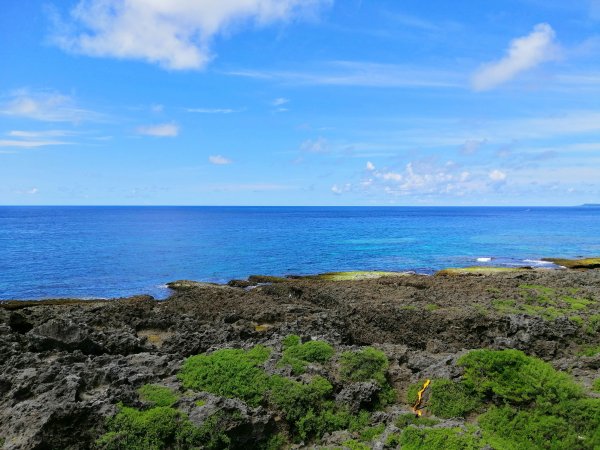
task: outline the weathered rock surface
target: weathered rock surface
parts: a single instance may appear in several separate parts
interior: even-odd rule
[[[531,270],[481,276],[477,274],[446,277],[408,275],[356,281],[314,281],[307,279],[291,279],[247,289],[184,282],[167,301],[158,301],[146,296],[107,301],[0,302],[0,438],[5,439],[3,449],[89,449],[104,430],[105,419],[115,413],[118,401],[130,405],[140,404],[135,390],[145,383],[170,383],[185,357],[225,347],[249,347],[259,343],[280,349],[282,339],[291,332],[307,339],[323,339],[344,350],[359,345],[372,345],[383,349],[390,360],[389,378],[401,394],[408,384],[426,377],[456,378],[461,372],[453,363],[470,348],[516,348],[547,360],[589,385],[600,366],[599,357],[574,356],[582,345],[600,344],[600,333],[591,326],[590,318],[600,314],[600,271],[539,271]],[[257,436],[272,427],[277,418],[262,408],[250,408],[240,401],[199,394],[206,404],[200,408],[188,399],[178,406],[197,424],[217,408],[238,411],[231,426],[242,435]],[[341,387],[335,399],[354,410],[373,400],[377,387],[371,383],[354,383]],[[555,315],[549,319],[518,307],[538,300],[554,301]],[[498,303],[514,300],[514,310],[498,309]],[[586,307],[571,307],[573,297]],[[235,445],[244,447],[243,439]],[[283,371],[273,366],[270,371]]]

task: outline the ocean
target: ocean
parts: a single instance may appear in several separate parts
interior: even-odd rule
[[[256,274],[283,275],[355,270],[412,271],[429,274],[443,268],[475,265],[528,266],[547,266],[540,257],[600,256],[600,208],[586,207],[547,208],[543,207],[0,207],[0,299],[87,298],[109,298],[141,294],[164,298],[170,293],[164,283],[178,279],[221,282]]]

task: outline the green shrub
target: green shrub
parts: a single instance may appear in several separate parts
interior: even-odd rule
[[[389,362],[385,354],[381,351],[371,347],[366,347],[358,351],[351,351],[343,352],[340,359],[340,372],[342,380],[358,382],[374,381],[378,383],[381,388],[378,398],[378,406],[382,406],[396,402],[396,392],[387,380],[386,375],[389,366]]]
[[[120,405],[118,413],[107,421],[108,432],[101,437],[96,443],[98,447],[104,450],[119,450],[123,449],[134,450],[161,450],[165,448],[185,448],[186,444],[199,445],[199,435],[195,435],[195,429],[184,414],[169,407],[156,407],[143,411]]]
[[[366,445],[355,440],[349,440],[342,443],[342,445],[346,448],[350,450],[370,450],[370,447]]]
[[[300,374],[304,373],[306,366],[311,362],[324,364],[332,358],[334,351],[332,346],[326,342],[322,341],[310,341],[303,344],[295,344],[286,346],[285,341],[284,343],[285,349],[279,365],[290,365],[294,374]]]
[[[272,436],[265,442],[258,446],[260,450],[280,450],[288,443],[285,437],[281,432]]]
[[[534,448],[558,450],[567,449],[596,449],[600,444],[600,413],[600,409],[592,410],[592,416],[590,417],[589,411],[582,411],[578,417],[572,418],[568,416],[572,411],[565,411],[565,415],[549,414],[537,409],[519,411],[509,406],[503,406],[493,408],[479,418],[479,422],[484,432],[485,439],[495,448],[510,449]],[[580,404],[579,407],[590,405]]]
[[[475,350],[460,358],[458,364],[465,368],[463,382],[468,389],[482,398],[487,398],[513,404],[527,404],[533,402],[550,404],[560,402],[568,399],[581,397],[583,393],[582,389],[566,374],[555,370],[552,366],[539,359],[526,356],[523,352],[515,350]]]
[[[472,431],[466,430],[459,428],[422,428],[408,427],[401,434],[400,442],[402,450],[478,450],[482,448],[482,444]]]
[[[595,379],[592,385],[592,390],[598,393],[600,393],[600,378],[596,378],[598,379]]]
[[[283,348],[286,349],[291,347],[296,346],[301,344],[301,338],[297,335],[287,335],[283,340]]]
[[[385,445],[386,448],[397,448],[400,444],[401,439],[401,435],[397,433],[393,433],[389,435],[388,436]]]
[[[247,351],[236,349],[225,349],[216,351],[208,355],[196,355],[186,359],[178,376],[185,388],[208,392],[225,397],[239,398],[256,407],[261,401],[265,392],[269,387],[269,378],[263,369],[257,367],[268,359],[271,350],[261,346],[257,346]]]
[[[340,369],[343,380],[362,382],[374,380],[382,385],[387,382],[386,377],[386,373],[389,366],[388,360],[385,354],[381,351],[371,347],[367,347],[358,351],[350,351],[342,353],[340,363]]]
[[[477,394],[470,390],[462,382],[455,382],[445,379],[440,379],[431,381],[429,399],[427,405],[429,411],[434,415],[443,418],[447,418],[462,417],[466,414],[478,408],[482,403]]]
[[[402,429],[410,425],[423,426],[432,426],[438,424],[440,421],[432,418],[424,417],[419,417],[411,413],[409,413],[400,415],[395,421],[395,426]]]
[[[156,406],[164,406],[166,407],[171,406],[179,400],[180,396],[167,387],[158,385],[146,384],[138,389],[138,393],[143,401],[152,403]]]
[[[368,427],[364,429],[360,432],[360,440],[363,441],[369,442],[373,440],[375,438],[383,433],[385,429],[385,424],[381,424],[372,427]]]

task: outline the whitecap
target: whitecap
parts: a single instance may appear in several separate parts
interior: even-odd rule
[[[490,257],[480,257],[475,260],[478,262],[489,262],[493,259]]]

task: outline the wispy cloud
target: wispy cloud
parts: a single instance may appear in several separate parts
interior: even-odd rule
[[[198,69],[205,67],[214,56],[211,50],[212,38],[224,32],[231,32],[233,24],[251,23],[261,26],[303,17],[308,14],[314,14],[320,7],[328,5],[333,0],[232,0],[224,1],[208,0],[200,1],[174,0],[153,2],[133,0],[81,0],[71,12],[69,20],[65,21],[55,14],[56,29],[52,40],[66,51],[98,57],[110,57],[141,60],[157,64],[169,70]]]
[[[173,123],[164,123],[153,125],[141,126],[137,128],[137,133],[143,135],[158,137],[175,137],[179,135],[180,129],[178,125]]]
[[[530,70],[545,62],[557,59],[559,54],[557,45],[555,41],[555,33],[550,25],[544,23],[536,25],[534,29],[529,35],[515,39],[510,44],[505,57],[499,60],[485,64],[472,76],[472,88],[477,91],[483,91],[492,89],[511,80],[523,72]]]
[[[75,134],[75,133],[62,130],[27,131],[15,130],[5,133],[10,139],[0,139],[0,147],[25,148],[33,148],[56,145],[64,145],[71,143],[67,141],[54,139],[57,138],[71,136]]]
[[[303,85],[353,86],[387,88],[393,87],[400,88],[464,88],[463,76],[458,73],[446,71],[437,68],[425,69],[411,66],[354,61],[332,61],[320,65],[314,69],[305,69],[297,71],[269,71],[239,70],[227,72],[229,75],[276,81],[286,84]]]
[[[278,107],[286,104],[289,103],[290,100],[286,98],[280,97],[275,99],[270,103],[274,106]]]
[[[224,156],[220,155],[212,155],[208,157],[208,159],[211,164],[218,165],[227,165],[232,164],[232,160]]]
[[[300,149],[302,152],[315,153],[326,153],[330,152],[331,148],[327,140],[322,137],[315,139],[310,139],[306,140],[300,145]]]
[[[10,116],[33,119],[48,122],[79,122],[91,120],[100,120],[102,115],[79,107],[71,96],[52,91],[32,91],[28,89],[19,89],[8,94],[8,100],[0,103],[0,114]]]
[[[186,112],[192,113],[209,114],[227,114],[238,113],[243,111],[243,109],[221,108],[186,108]]]

